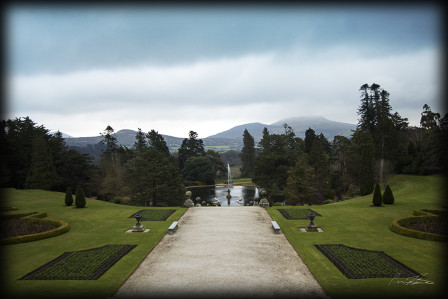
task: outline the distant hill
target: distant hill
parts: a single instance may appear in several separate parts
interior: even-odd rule
[[[332,121],[320,116],[306,116],[284,119],[271,124],[265,124],[257,122],[239,125],[227,130],[211,136],[202,139],[206,148],[221,152],[232,150],[240,151],[243,146],[243,133],[246,128],[253,137],[257,144],[262,138],[262,130],[266,127],[271,134],[280,134],[284,133],[283,123],[288,124],[294,131],[297,137],[304,138],[306,130],[311,127],[317,134],[323,133],[326,138],[331,140],[337,135],[348,137],[352,134],[351,130],[355,129],[357,125]],[[73,137],[64,139],[67,145],[81,152],[90,154],[96,158],[101,151],[101,147],[97,144],[103,139],[102,135],[92,137]],[[119,145],[131,147],[134,144],[137,131],[128,129],[124,129],[114,133]],[[171,152],[176,152],[182,143],[184,138],[175,137],[162,134]]]
[[[95,136],[91,137],[77,137],[69,138],[65,139],[65,143],[69,146],[74,147],[84,147],[88,145],[97,144],[103,140],[103,136]],[[116,131],[115,136],[117,139],[118,145],[129,146],[133,146],[137,132],[138,131],[126,129]],[[180,146],[184,138],[180,138],[167,135],[162,135],[164,138],[168,146],[173,145],[173,146],[178,145]]]
[[[331,140],[338,135],[348,137],[353,133],[350,131],[355,129],[357,125],[333,121],[332,121],[320,116],[303,116],[301,117],[289,118],[278,121],[269,125],[260,123],[250,123],[237,126],[230,129],[206,138],[219,138],[238,139],[242,139],[244,130],[247,129],[257,143],[262,139],[262,132],[265,127],[269,130],[270,134],[280,134],[284,133],[283,123],[289,125],[294,131],[297,137],[304,138],[305,136],[305,132],[308,128],[312,128],[317,134],[323,133],[327,139]]]
[[[66,139],[67,138],[73,138],[73,137],[63,132],[59,132],[62,134],[62,138]],[[58,132],[60,131],[53,131],[48,133],[51,135],[53,135],[57,133]]]

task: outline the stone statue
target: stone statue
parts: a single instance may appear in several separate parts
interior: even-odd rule
[[[267,192],[268,191],[264,190],[261,192],[262,198],[259,202],[259,206],[262,207],[269,207],[269,202],[266,197],[267,196]]]

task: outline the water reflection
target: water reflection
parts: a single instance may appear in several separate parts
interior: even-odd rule
[[[186,189],[192,192],[192,199],[196,204],[196,197],[201,197],[201,202],[204,201],[210,205],[212,205],[215,198],[219,199],[221,203],[221,206],[241,206],[246,204],[250,201],[253,201],[255,194],[255,187],[239,186],[234,186],[229,188],[226,186],[210,186],[206,187],[195,187],[191,188],[187,187]],[[232,196],[229,201],[226,197],[228,189],[230,189],[230,195]]]

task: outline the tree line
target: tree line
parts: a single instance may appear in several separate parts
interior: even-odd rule
[[[118,144],[113,128],[108,125],[102,134],[102,140],[98,146],[103,150],[98,163],[93,163],[92,157],[67,147],[61,133],[52,134],[43,126],[38,126],[28,117],[1,121],[1,136],[2,150],[0,186],[21,189],[39,189],[66,192],[67,188],[73,190],[80,185],[88,196],[94,196],[102,200],[139,205],[169,206],[182,204],[185,192],[184,185],[203,184],[214,184],[216,175],[226,171],[220,154],[212,150],[205,151],[203,142],[195,131],[190,131],[189,138],[184,139],[178,153],[171,155],[163,136],[153,130],[145,134],[139,127],[133,147],[126,147]]]
[[[0,186],[22,189],[31,188],[64,192],[70,187],[73,191],[79,184],[88,196],[109,201],[139,205],[179,205],[184,201],[185,185],[204,184],[214,184],[217,176],[227,174],[222,156],[233,161],[242,160],[241,177],[251,177],[254,183],[268,191],[270,202],[285,201],[289,204],[319,203],[339,197],[370,194],[376,182],[385,184],[392,173],[427,175],[440,172],[447,167],[447,153],[444,141],[448,139],[448,116],[441,117],[439,113],[432,112],[428,105],[424,104],[419,127],[409,126],[407,119],[392,111],[389,93],[377,84],[360,86],[359,122],[350,138],[339,136],[330,141],[322,134],[317,134],[311,127],[306,131],[304,139],[297,137],[291,127],[284,123],[284,134],[271,134],[266,127],[263,131],[263,137],[256,148],[252,135],[245,129],[242,137],[244,145],[241,153],[230,152],[221,155],[213,150],[205,151],[203,143],[196,132],[190,130],[189,137],[184,139],[177,153],[171,155],[162,135],[153,130],[145,133],[139,127],[133,147],[126,147],[118,144],[113,128],[109,126],[101,133],[102,141],[96,147],[102,151],[99,161],[93,161],[91,156],[67,147],[60,132],[52,134],[43,126],[38,126],[29,117],[1,120],[0,141],[2,145]]]
[[[424,104],[419,127],[409,126],[407,119],[400,116],[398,112],[393,112],[390,103],[390,94],[375,83],[371,85],[365,84],[360,87],[360,105],[358,109],[359,118],[357,127],[349,138],[336,135],[332,141],[327,140],[323,134],[316,135],[315,131],[310,128],[306,131],[304,139],[296,137],[291,127],[284,123],[284,134],[271,134],[265,127],[258,151],[255,148],[253,138],[246,129],[243,135],[244,145],[241,156],[243,174],[252,177],[255,183],[268,191],[271,203],[284,201],[288,204],[319,204],[335,198],[341,199],[345,196],[364,195],[372,193],[376,183],[386,184],[390,175],[395,173],[425,175],[442,172],[447,166],[447,157],[446,144],[448,129],[448,114],[441,118],[440,114],[432,112],[428,105]]]

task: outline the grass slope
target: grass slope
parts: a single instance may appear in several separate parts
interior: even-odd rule
[[[310,220],[286,220],[280,213],[278,209],[283,207],[272,207],[267,209],[273,219],[277,221],[286,237],[325,290],[328,296],[333,298],[346,297],[370,297],[374,296],[398,297],[417,296],[421,297],[438,296],[445,287],[446,275],[443,268],[446,264],[445,251],[446,243],[429,241],[406,237],[391,232],[388,228],[393,219],[412,215],[414,209],[443,209],[442,191],[445,180],[440,176],[414,176],[396,175],[389,182],[395,197],[395,205],[389,205],[381,207],[372,207],[372,195],[348,200],[332,204],[311,207],[317,212],[323,216],[314,218],[315,225],[321,227],[326,231],[321,233],[301,233],[298,228],[307,226]],[[406,278],[391,279],[387,278],[348,279],[313,245],[340,244],[357,248],[384,252],[407,266],[424,275],[424,280],[434,283],[428,285],[422,281],[411,285]]]
[[[123,233],[128,229],[132,228],[135,223],[135,219],[127,218],[132,214],[139,211],[141,207],[119,205],[91,199],[87,199],[86,208],[80,209],[64,206],[64,193],[50,192],[39,190],[21,190],[8,189],[3,190],[1,206],[16,206],[18,210],[9,213],[32,211],[46,212],[50,219],[64,220],[70,224],[71,230],[67,233],[60,236],[39,241],[12,245],[2,246],[3,284],[2,293],[22,298],[39,295],[39,297],[77,297],[102,298],[111,297],[115,292],[166,233],[169,226],[173,221],[179,219],[186,209],[180,208],[165,221],[148,221],[144,223],[145,228],[151,228],[149,233]],[[27,280],[18,280],[18,279],[59,256],[64,252],[84,250],[103,246],[108,244],[121,244],[138,245],[97,280],[70,281],[58,280],[49,281]],[[157,209],[173,209],[171,208],[153,208]]]

